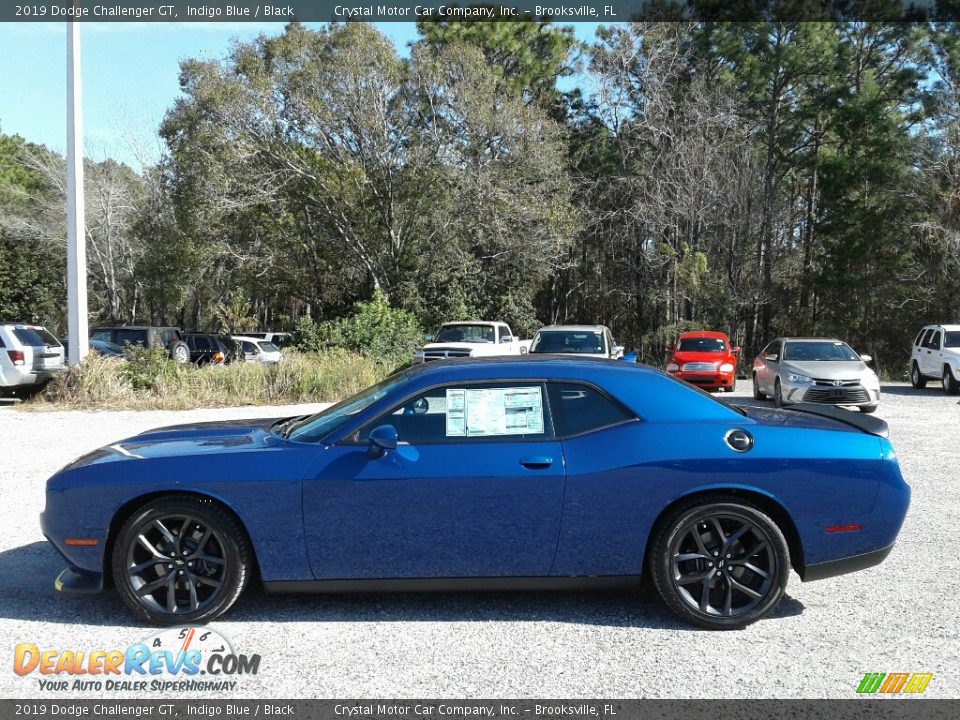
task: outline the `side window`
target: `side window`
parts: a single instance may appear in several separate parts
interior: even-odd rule
[[[358,439],[363,444],[372,429],[382,425],[391,425],[396,429],[398,438],[401,442],[413,444],[455,443],[488,440],[536,440],[552,436],[542,384],[534,382],[473,385],[454,385],[432,389],[413,398],[371,422],[359,432]]]
[[[941,333],[938,329],[934,334],[932,339],[930,343],[930,349],[935,350],[939,350],[941,343]]]
[[[244,353],[252,354],[256,354],[260,351],[255,345],[255,344],[249,341],[243,341],[242,344]]]
[[[924,337],[921,343],[922,347],[929,348],[931,344],[931,340],[933,335],[933,329],[927,329],[925,332]]]
[[[548,384],[551,410],[558,437],[568,437],[585,433],[637,419],[633,414],[592,387],[576,383],[564,383],[552,382]]]
[[[926,329],[922,329],[915,339],[914,345],[918,347],[921,346],[923,338],[926,333]]]
[[[779,360],[779,341],[774,341],[767,346],[762,352],[761,354],[764,358],[765,356],[774,354],[778,356]]]
[[[193,336],[194,344],[194,349],[199,350],[210,350],[212,346],[211,347],[211,342],[209,337],[205,336]]]
[[[111,334],[111,330],[99,330],[90,334],[90,340],[108,342],[112,342]]]

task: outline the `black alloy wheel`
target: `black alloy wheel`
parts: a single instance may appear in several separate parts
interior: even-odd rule
[[[230,514],[212,501],[188,496],[171,496],[153,501],[138,511],[124,524],[113,547],[112,562],[114,580],[122,599],[138,616],[154,624],[161,625],[207,621],[225,612],[238,598],[250,576],[252,556],[244,533]]]
[[[782,598],[786,586],[790,565],[786,540],[776,524],[759,508],[746,501],[721,496],[701,500],[680,508],[662,525],[655,539],[651,559],[651,570],[658,592],[673,612],[688,622],[711,629],[740,629],[768,614]]]
[[[766,399],[766,396],[760,388],[756,372],[752,374],[753,395],[754,400],[761,400]]]
[[[942,387],[945,393],[949,395],[955,395],[960,393],[960,383],[954,377],[950,366],[945,364],[943,368],[942,381]]]
[[[784,402],[782,392],[782,388],[781,383],[778,377],[775,382],[774,389],[774,402],[776,407],[780,408],[784,407]]]

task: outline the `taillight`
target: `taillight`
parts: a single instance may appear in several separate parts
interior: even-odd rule
[[[8,350],[8,355],[13,365],[24,365],[25,361],[25,356],[23,351],[19,350]]]
[[[211,359],[214,364],[220,364],[224,363],[225,358],[222,352],[216,352]]]

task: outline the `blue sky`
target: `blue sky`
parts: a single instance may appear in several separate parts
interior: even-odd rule
[[[283,23],[83,23],[81,44],[83,69],[84,133],[87,157],[98,161],[110,156],[139,168],[139,157],[151,162],[158,158],[161,150],[155,130],[178,93],[178,63],[186,57],[210,59],[224,57],[232,39],[249,40],[261,33],[272,34],[282,32]],[[62,153],[65,149],[66,23],[0,23],[0,132],[18,135]],[[402,53],[417,36],[414,23],[378,23],[377,27],[390,37]],[[592,23],[574,24],[578,38],[591,41],[598,25]]]

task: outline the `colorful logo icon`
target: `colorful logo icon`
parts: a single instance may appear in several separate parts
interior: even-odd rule
[[[933,673],[866,673],[860,683],[856,691],[859,694],[919,694],[924,692],[933,677]]]

